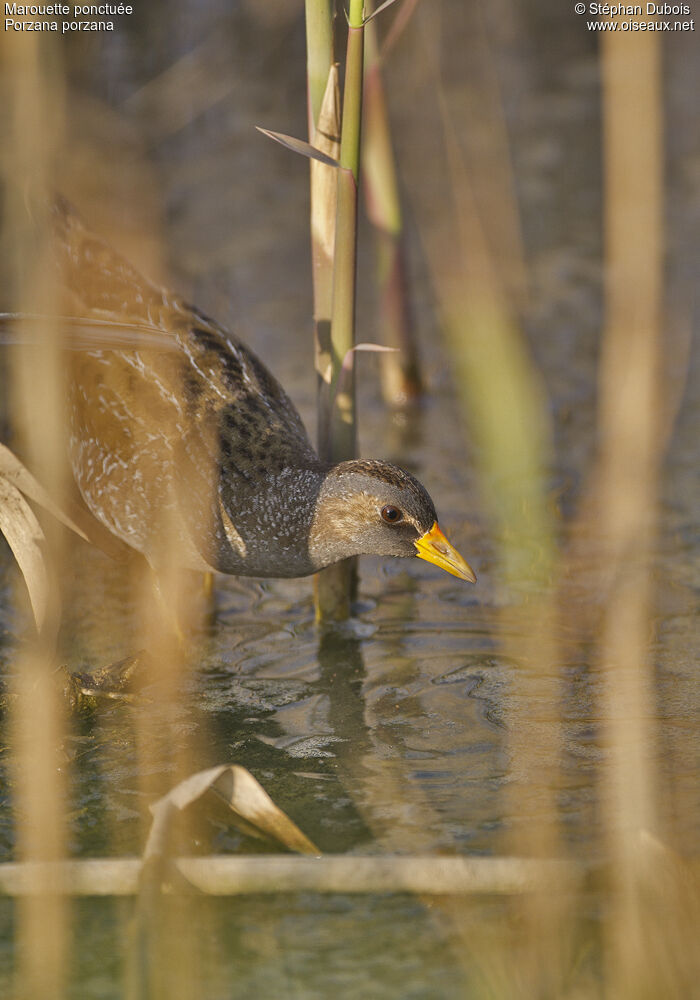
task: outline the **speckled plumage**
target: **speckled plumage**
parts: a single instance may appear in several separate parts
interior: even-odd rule
[[[108,338],[94,349],[73,352],[70,383],[71,463],[78,488],[90,512],[113,533],[157,566],[165,557],[186,567],[257,576],[302,576],[349,555],[365,553],[416,555],[414,544],[437,521],[431,498],[415,478],[386,462],[356,461],[329,468],[321,465],[294,406],[280,385],[248,348],[197,309],[144,279],[129,263],[86,229],[65,202],[56,202],[53,212],[58,261],[70,315],[108,322],[115,330],[125,323],[164,333],[164,348],[112,349]],[[388,505],[401,506],[401,524],[388,526],[380,513]]]

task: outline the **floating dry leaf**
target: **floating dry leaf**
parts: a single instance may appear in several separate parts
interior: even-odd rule
[[[249,832],[276,840],[290,850],[305,854],[319,855],[319,851],[315,846],[273,801],[253,776],[244,767],[237,765],[221,765],[197,773],[184,780],[150,808],[154,818],[144,853],[144,861],[164,855],[173,815],[176,811],[181,812],[211,790],[223,799],[235,815],[237,824]]]

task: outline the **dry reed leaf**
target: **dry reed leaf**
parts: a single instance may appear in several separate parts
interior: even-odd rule
[[[163,892],[186,888],[190,892],[197,887],[172,864],[167,852],[175,823],[181,814],[212,790],[221,797],[233,812],[235,824],[256,835],[274,838],[289,849],[300,853],[318,855],[319,851],[275,804],[247,770],[238,765],[221,765],[194,774],[181,782],[152,806],[153,821],[145,847],[139,879],[139,896],[132,931],[129,978],[134,984],[132,995],[142,997],[171,996],[173,991],[160,989],[160,970],[172,951],[172,939],[164,939],[161,930],[165,922],[166,910],[172,905]],[[179,947],[187,948],[190,944],[188,934],[183,934]],[[191,995],[191,991],[186,991],[182,995]],[[181,930],[188,931],[184,923]]]
[[[150,808],[154,818],[144,853],[144,860],[150,860],[164,854],[170,827],[175,811],[182,812],[211,790],[224,800],[235,815],[235,822],[246,832],[276,840],[289,849],[304,854],[319,855],[320,851],[273,801],[249,771],[238,765],[221,765],[197,773],[184,780]]]
[[[313,147],[338,162],[340,151],[340,103],[339,68],[337,63],[333,63],[330,68],[318,119],[313,138]]]
[[[337,203],[337,170],[313,158],[310,162],[311,204],[311,242],[315,332],[315,367],[324,385],[323,393],[327,391],[331,381],[332,367],[330,340],[330,323],[332,312]],[[336,163],[340,154],[340,93],[338,64],[331,64],[313,138],[313,145]],[[322,406],[322,395],[318,403]]]
[[[319,261],[324,261],[330,275],[329,281],[332,288],[332,263],[334,254],[337,201],[337,178],[335,172],[323,160],[313,159],[311,163],[311,229],[314,252]],[[337,164],[340,151],[340,98],[338,66],[334,63],[330,69],[318,122],[313,139],[314,148],[330,158],[333,164]],[[330,304],[320,303],[322,317],[330,316]],[[321,266],[316,262],[315,267]]]
[[[50,497],[47,492],[9,448],[0,443],[0,533],[6,538],[25,580],[37,628],[40,632],[46,623],[49,592],[48,571],[43,549],[45,536],[27,499],[35,502],[68,528],[87,541],[87,537],[74,521],[66,515]]]
[[[354,360],[355,352],[371,352],[387,354],[388,353],[399,353],[399,348],[392,347],[371,343],[363,343],[357,344],[347,351],[343,360],[338,376],[333,397],[334,400],[339,394],[350,391],[351,379],[354,367]]]
[[[332,167],[340,168],[340,163],[314,146],[307,142],[284,134],[265,129],[259,126],[255,126],[258,131],[277,142],[286,148],[294,152]]]
[[[385,1],[363,20],[363,24],[366,25],[371,21],[379,14],[386,9],[394,4],[397,0],[383,0]]]
[[[74,521],[69,518],[51,499],[46,491],[17,457],[5,446],[0,443],[0,484],[3,480],[22,494],[42,507],[63,524],[88,542],[87,537]]]
[[[42,550],[45,537],[32,509],[20,490],[7,476],[0,475],[0,531],[6,539],[13,553],[25,580],[37,628],[41,630],[45,623],[48,601],[48,574]]]

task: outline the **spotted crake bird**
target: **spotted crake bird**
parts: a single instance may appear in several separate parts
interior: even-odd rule
[[[347,461],[330,466],[319,461],[296,409],[280,385],[247,346],[191,305],[143,278],[128,262],[86,228],[66,202],[58,200],[51,209],[57,256],[68,315],[105,326],[106,340],[71,353],[70,402],[70,459],[76,484],[91,514],[123,542],[142,553],[156,569],[164,557],[182,567],[257,577],[294,577],[307,575],[346,557],[365,554],[420,557],[465,580],[476,581],[473,571],[442,534],[431,498],[418,479],[392,464],[374,460]],[[118,330],[137,331],[133,343],[119,338]],[[139,343],[138,331],[156,331],[162,342],[147,336]]]

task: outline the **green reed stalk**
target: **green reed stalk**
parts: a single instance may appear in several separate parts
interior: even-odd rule
[[[323,461],[330,461],[331,395],[332,358],[331,353],[331,321],[333,294],[338,181],[336,169],[311,159],[310,164],[311,245],[314,310],[314,333],[315,365],[318,377],[317,402],[318,452]],[[340,154],[340,98],[338,74],[334,61],[331,3],[327,0],[306,0],[307,70],[309,137],[311,143],[337,161]],[[331,567],[315,576],[314,591],[317,621],[348,617],[349,609],[349,586],[343,568]]]
[[[307,51],[307,87],[309,126],[309,138],[313,143],[314,133],[318,124],[330,69],[334,59],[333,34],[332,0],[306,0],[305,8]]]
[[[341,169],[338,173],[338,196],[332,314],[331,319],[331,385],[336,389],[343,361],[355,342],[355,313],[357,245],[357,202],[360,165],[360,145],[364,60],[363,0],[352,0],[349,13],[347,50],[340,155]],[[331,418],[331,460],[340,461],[354,457],[356,440],[354,383],[351,378],[347,387],[336,393]]]
[[[352,375],[338,385],[344,359],[355,343],[355,318],[357,239],[357,205],[360,164],[360,146],[364,61],[363,0],[351,0],[348,18],[348,33],[339,168],[337,172],[337,202],[330,334],[329,411],[327,415],[327,436],[320,435],[320,453],[322,458],[333,463],[353,458],[356,450],[356,428],[354,379]],[[348,617],[356,576],[355,561],[349,560],[318,575],[316,589],[316,609],[318,620],[341,620]]]

